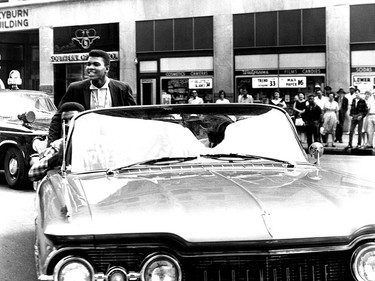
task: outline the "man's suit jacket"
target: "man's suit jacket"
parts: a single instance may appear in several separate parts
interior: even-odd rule
[[[59,109],[60,109],[61,105],[67,102],[76,102],[82,104],[86,110],[90,109],[90,105],[91,93],[90,86],[91,84],[89,79],[85,80],[71,83],[68,88],[66,94],[62,98],[59,104]],[[132,95],[132,91],[129,85],[125,83],[116,80],[110,79],[108,86],[110,91],[112,103],[112,107],[122,106],[137,105]],[[61,112],[58,110],[51,120],[49,131],[48,140],[48,144],[60,138],[61,138]]]

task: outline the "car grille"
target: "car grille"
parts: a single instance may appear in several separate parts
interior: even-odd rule
[[[244,254],[236,256],[205,256],[183,257],[175,255],[181,264],[183,274],[182,281],[285,281],[336,281],[354,280],[350,270],[351,263],[350,262],[351,252],[333,252],[275,255],[248,255]],[[142,260],[154,251],[140,251],[129,253],[129,249],[122,251],[119,248],[110,250],[94,250],[90,251],[89,256],[98,271],[105,272],[105,270],[111,266],[116,265],[122,266],[129,271],[139,271]]]
[[[222,257],[193,259],[188,261],[184,267],[185,280],[218,281],[279,281],[283,280],[288,281],[299,281],[310,280],[315,281],[352,280],[350,269],[350,256],[335,253],[323,254],[315,254],[291,255],[251,256],[237,257]]]

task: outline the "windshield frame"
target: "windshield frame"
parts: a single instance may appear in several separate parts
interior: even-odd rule
[[[308,157],[300,141],[295,127],[292,120],[287,112],[283,109],[272,105],[258,104],[234,104],[211,104],[189,105],[184,104],[162,105],[155,105],[118,107],[98,109],[88,110],[79,114],[79,115],[75,117],[73,123],[88,114],[94,113],[119,117],[136,118],[147,120],[156,120],[155,116],[169,116],[174,114],[182,116],[192,114],[222,114],[227,111],[235,115],[246,114],[257,112],[266,112],[270,110],[276,110],[281,112],[287,119],[295,140],[299,147],[307,164],[308,162]],[[66,165],[68,168],[71,164],[72,158],[72,135],[74,135],[75,124],[70,129],[68,135],[66,149]],[[96,171],[83,171],[81,172],[77,171],[73,173],[91,173]],[[105,169],[99,171],[105,171],[109,168]]]

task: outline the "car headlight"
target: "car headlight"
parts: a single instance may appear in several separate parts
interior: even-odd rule
[[[94,271],[92,267],[89,262],[82,258],[69,256],[61,260],[56,266],[54,272],[54,281],[74,281],[78,280],[83,281],[94,281]]]
[[[375,243],[367,243],[358,248],[353,255],[353,273],[357,280],[366,281],[375,281]]]
[[[155,255],[146,261],[142,268],[141,275],[142,281],[181,281],[181,269],[178,262],[173,258],[169,256],[165,255]]]

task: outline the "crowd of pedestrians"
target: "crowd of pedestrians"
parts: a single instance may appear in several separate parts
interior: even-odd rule
[[[315,142],[321,142],[326,146],[336,147],[335,143],[343,143],[344,123],[348,129],[349,140],[345,150],[353,148],[353,141],[356,134],[358,135],[356,148],[364,148],[373,149],[375,132],[375,92],[371,91],[362,92],[354,86],[350,86],[347,94],[342,87],[335,93],[329,85],[323,89],[317,84],[314,88],[314,92],[310,94],[306,97],[304,93],[300,92],[294,97],[294,101],[292,105],[292,116],[299,136],[302,142],[306,141],[308,146]],[[246,85],[239,86],[239,94],[236,103],[253,103],[254,99]],[[278,90],[275,90],[273,96],[269,99],[268,103],[288,110],[288,106]],[[226,92],[220,89],[216,103],[231,103],[226,97]],[[202,99],[198,97],[197,91],[194,89],[188,103],[203,103]]]
[[[343,143],[344,120],[348,120],[349,136],[349,140],[345,150],[353,148],[354,135],[358,134],[356,148],[364,148],[373,149],[375,125],[375,99],[373,91],[360,92],[360,90],[352,86],[349,89],[349,93],[346,93],[341,87],[335,94],[329,86],[325,87],[323,92],[319,85],[316,85],[314,93],[309,95],[306,101],[304,93],[299,93],[295,98],[293,108],[295,124],[301,139],[306,135],[306,139],[308,146],[314,141],[322,142],[326,147],[330,146],[335,147],[335,143]]]

